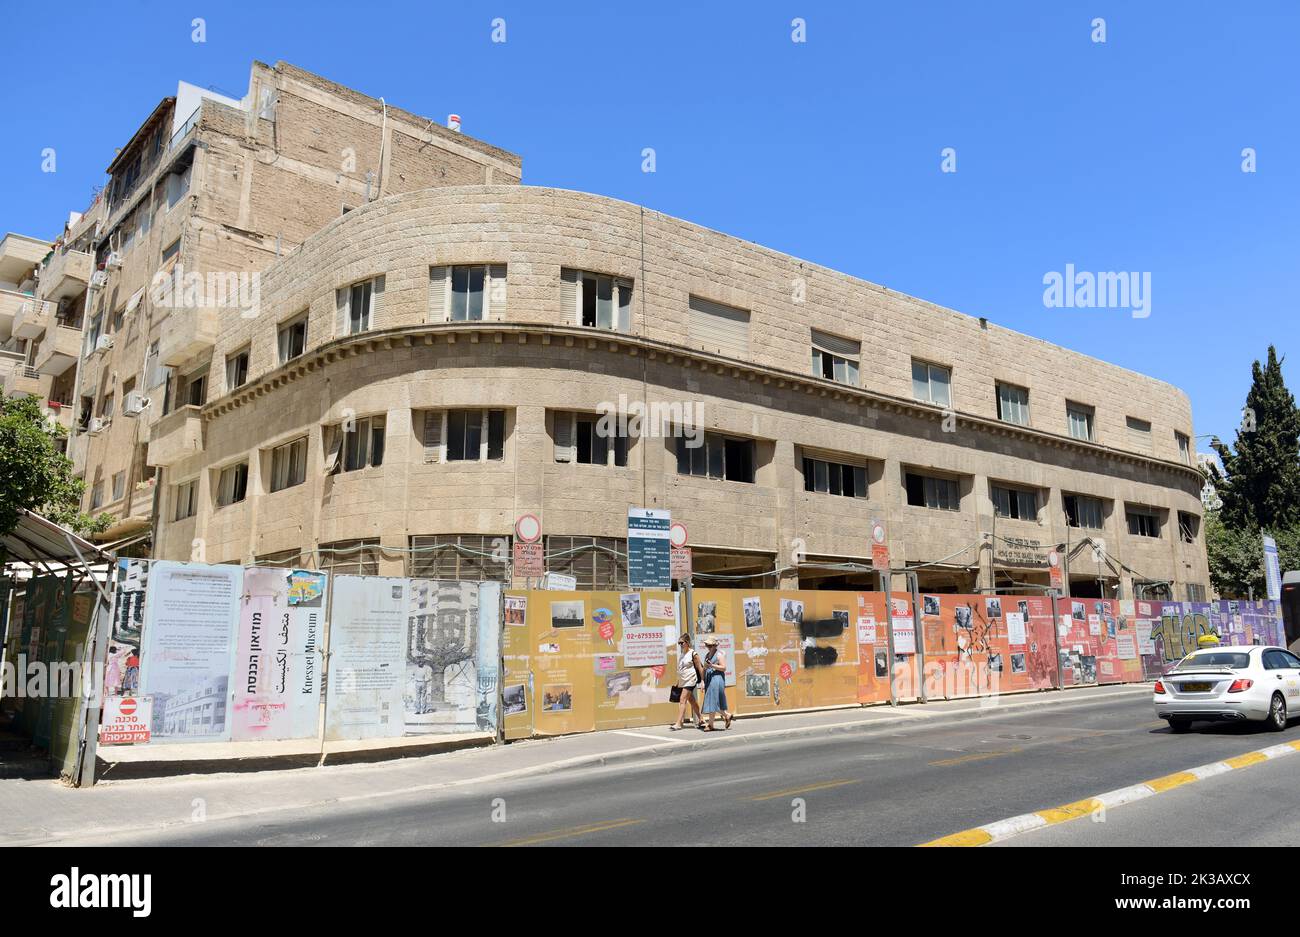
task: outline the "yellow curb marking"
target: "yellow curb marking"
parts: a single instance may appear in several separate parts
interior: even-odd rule
[[[860,782],[855,779],[839,779],[809,786],[747,797],[751,801],[761,801],[843,786]]]
[[[1061,823],[1087,816],[1104,804],[1093,797],[1057,807],[1036,811],[1026,816],[1037,816],[1050,825]],[[918,845],[923,847],[940,846],[983,846],[993,841],[993,836],[984,828],[976,827]],[[1134,787],[1147,787],[1154,794],[1162,793],[1202,779],[1191,772],[1186,771],[1174,773],[1138,784]],[[1261,751],[1250,752],[1214,763],[1227,765],[1230,769],[1241,769],[1268,761],[1270,757]],[[1296,751],[1300,751],[1300,739],[1284,743]]]
[[[641,819],[623,819],[580,827],[574,827],[498,844],[502,847],[508,847],[530,845],[571,837],[584,835],[628,826],[644,822]]]
[[[1158,793],[1198,780],[1197,776],[1189,772],[1179,772],[1146,782],[1146,785]]]

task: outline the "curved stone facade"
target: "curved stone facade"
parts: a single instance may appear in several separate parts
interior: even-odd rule
[[[435,534],[509,535],[516,515],[535,512],[549,535],[622,538],[629,506],[665,507],[689,528],[699,559],[716,570],[789,567],[795,554],[812,562],[866,560],[868,521],[885,519],[895,565],[928,563],[922,587],[992,585],[996,563],[1000,583],[1047,581],[1024,551],[1093,536],[1106,552],[1075,555],[1075,568],[1131,588],[1132,580],[1171,582],[1177,599],[1208,580],[1202,533],[1180,538],[1179,511],[1199,522],[1201,477],[1183,460],[1176,434],[1192,435],[1190,403],[1176,387],[765,248],[620,201],[574,192],[510,185],[428,189],[383,199],[334,220],[263,274],[256,316],[223,313],[202,408],[165,417],[152,427],[151,460],[166,465],[155,552],[161,558],[190,558],[198,541],[207,561],[241,561],[344,541],[376,540],[392,551],[380,560],[380,572],[400,571],[411,538]],[[753,483],[679,474],[673,439],[633,439],[624,467],[556,462],[555,412],[595,413],[620,401],[699,405],[705,430],[752,441]],[[506,420],[502,458],[478,462],[429,461],[422,441],[424,411],[449,408],[502,409]],[[631,287],[626,332],[583,326],[575,307],[562,307],[562,268],[613,276]],[[431,289],[431,268],[468,264],[505,268],[483,322],[448,322]],[[382,465],[328,475],[333,424],[381,416],[387,421]],[[811,374],[811,331],[861,343],[859,378],[853,387]],[[748,341],[723,350],[693,327],[691,297],[748,312]],[[804,490],[804,457],[862,465],[868,485],[865,499]],[[338,289],[383,276],[368,330],[350,336],[337,311]],[[953,479],[961,498],[958,511],[908,505],[907,471]],[[951,368],[951,409],[913,400],[913,360]],[[271,492],[273,447],[306,436],[305,482]],[[1038,492],[1036,521],[994,516],[992,483]],[[1101,530],[1067,529],[1062,500],[1068,494],[1098,497],[1108,506]],[[1029,389],[1028,425],[998,420],[997,383]],[[245,500],[217,507],[220,469],[248,459]],[[280,364],[277,329],[306,311],[306,352]],[[1067,432],[1066,401],[1093,407],[1095,443],[1072,439]],[[1130,535],[1125,512],[1136,506],[1163,520],[1158,537]],[[225,386],[226,356],[249,348],[248,381],[232,391]],[[195,516],[175,521],[176,486],[196,481]],[[1149,442],[1129,428],[1129,417],[1150,423]],[[206,358],[179,366],[181,372],[204,368]]]

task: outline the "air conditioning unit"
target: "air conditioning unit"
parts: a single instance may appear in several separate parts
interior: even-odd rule
[[[107,272],[104,270],[96,270],[91,277],[90,286],[97,288],[101,288],[107,283]]]
[[[114,346],[114,338],[110,335],[101,335],[98,338],[92,351],[93,354],[99,354],[105,352]]]
[[[89,421],[86,427],[86,433],[89,435],[98,435],[105,428],[105,421],[99,417],[92,417]]]
[[[120,269],[122,265],[122,255],[117,251],[113,251],[108,254],[105,265],[107,269]]]
[[[123,405],[123,415],[133,417],[137,416],[148,406],[150,402],[149,398],[144,396],[140,391],[131,391],[126,396]]]

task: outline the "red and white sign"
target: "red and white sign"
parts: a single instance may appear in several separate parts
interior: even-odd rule
[[[884,524],[878,520],[873,520],[871,524],[871,552],[873,569],[880,571],[888,571],[890,567],[890,560]]]
[[[152,712],[152,699],[133,697],[105,697],[102,718],[99,728],[99,744],[129,744],[149,742],[151,737],[150,728]]]
[[[692,578],[692,550],[688,547],[680,547],[672,546],[670,550],[670,578],[683,581]]]
[[[534,514],[525,514],[518,518],[515,525],[515,535],[517,540],[527,543],[535,543],[541,539],[541,521]]]
[[[1063,592],[1064,585],[1063,574],[1059,552],[1055,550],[1051,550],[1048,555],[1049,575],[1049,582],[1050,588]]]
[[[516,541],[513,545],[513,572],[514,576],[531,577],[539,577],[546,574],[543,547],[541,543]]]
[[[682,524],[678,522],[673,522],[670,527],[669,534],[670,546],[677,548],[681,548],[686,546],[688,542],[688,532],[686,527]]]

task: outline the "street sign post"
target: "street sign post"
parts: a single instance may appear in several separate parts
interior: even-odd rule
[[[871,546],[872,566],[875,571],[888,571],[890,567],[890,560],[884,523],[879,520],[873,519],[871,523]]]
[[[544,550],[541,541],[541,522],[535,515],[526,514],[519,517],[515,525],[515,539],[513,547],[513,575],[528,578],[545,576]]]

